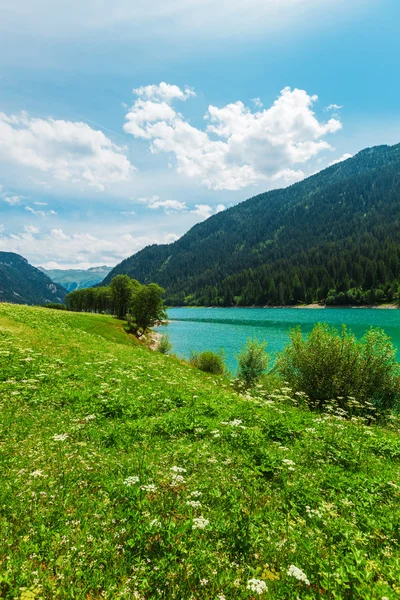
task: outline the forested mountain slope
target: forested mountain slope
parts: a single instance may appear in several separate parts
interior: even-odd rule
[[[290,187],[261,194],[216,215],[197,225],[173,244],[149,246],[117,265],[105,279],[105,285],[117,274],[124,273],[144,283],[155,281],[166,288],[169,304],[207,304],[216,305],[283,304],[326,300],[331,304],[358,304],[395,299],[400,278],[400,144],[395,146],[381,146],[364,150],[352,158],[332,166]]]
[[[0,302],[8,302],[20,304],[38,304],[43,305],[52,302],[62,302],[67,291],[61,286],[55,283],[46,275],[41,271],[28,263],[26,259],[17,254],[9,252],[0,252]]]

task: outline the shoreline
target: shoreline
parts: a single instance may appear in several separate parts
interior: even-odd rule
[[[167,306],[167,309],[183,308],[186,309],[205,309],[203,308],[212,309],[305,309],[309,310],[322,309],[334,309],[332,310],[341,309],[363,309],[386,310],[395,310],[400,309],[400,306],[392,303],[388,303],[377,305],[337,305],[329,306],[312,303],[314,304],[300,305],[277,305],[272,306],[268,305],[264,306],[260,305],[240,306],[189,306],[185,305],[177,306]]]

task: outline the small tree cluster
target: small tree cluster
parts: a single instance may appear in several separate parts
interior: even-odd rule
[[[129,317],[130,330],[136,333],[140,330],[144,332],[150,327],[167,317],[162,298],[164,290],[156,284],[142,285],[137,281],[125,275],[117,275],[112,280],[109,286],[76,290],[65,296],[68,309],[79,312],[111,313],[121,319]]]

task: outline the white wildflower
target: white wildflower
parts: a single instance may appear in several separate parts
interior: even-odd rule
[[[95,418],[97,417],[93,414],[92,414],[85,416],[83,419],[83,420],[88,422],[89,421],[97,419]]]
[[[53,436],[53,440],[55,441],[59,441],[63,442],[67,440],[69,436],[65,433],[61,434],[54,434]]]
[[[141,490],[148,492],[154,492],[158,489],[157,488],[154,484],[149,484],[141,486]]]
[[[174,466],[169,469],[175,473],[185,473],[186,471],[186,469],[176,466]]]
[[[294,577],[299,581],[303,581],[306,585],[310,585],[310,582],[307,577],[305,573],[299,568],[294,565],[290,565],[287,575]]]
[[[238,419],[231,420],[228,424],[233,427],[238,427],[242,424],[242,420]]]
[[[194,508],[198,508],[201,507],[201,502],[194,500],[189,500],[185,503],[188,505]]]
[[[30,474],[30,476],[35,478],[38,477],[43,477],[43,471],[39,469],[34,471]]]
[[[199,516],[201,517],[195,518],[194,517],[193,521],[192,529],[205,529],[206,526],[209,525],[209,520],[204,518],[205,517]]]
[[[202,494],[203,493],[197,490],[190,492],[190,494],[191,496],[196,497],[200,497]]]
[[[174,474],[172,477],[171,483],[169,484],[173,487],[176,487],[182,484],[187,483],[182,475]]]
[[[268,588],[265,582],[265,581],[253,578],[248,581],[247,585],[247,589],[260,595],[268,591]]]
[[[294,466],[295,464],[292,460],[288,459],[283,459],[282,462],[285,465],[290,466]]]
[[[123,482],[123,484],[129,487],[139,482],[139,477],[137,476],[128,476]]]
[[[158,519],[156,518],[150,522],[150,526],[160,528],[162,525],[161,521]]]

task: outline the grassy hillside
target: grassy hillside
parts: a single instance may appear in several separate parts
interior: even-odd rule
[[[231,599],[398,598],[400,593],[399,512],[400,491],[399,470],[400,448],[398,418],[385,428],[367,427],[362,423],[296,409],[287,389],[272,397],[243,397],[230,390],[228,382],[199,372],[173,359],[145,349],[124,333],[119,322],[109,317],[0,304],[0,472],[0,597],[14,599],[81,599],[120,598]]]

